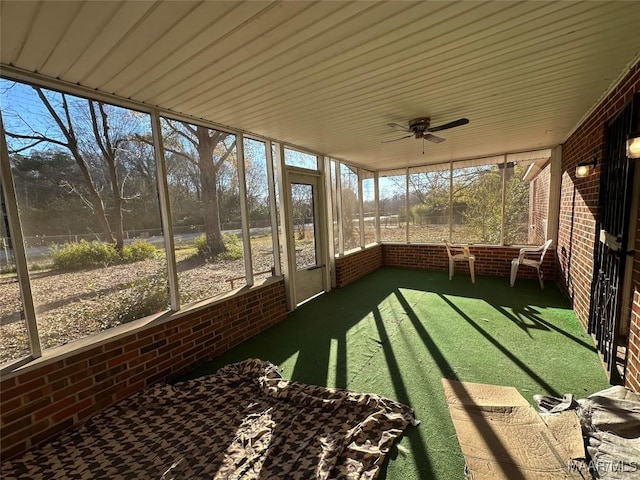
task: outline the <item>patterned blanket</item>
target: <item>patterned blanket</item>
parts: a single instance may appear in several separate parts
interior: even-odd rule
[[[33,450],[2,465],[2,478],[7,479],[158,479],[167,480],[192,479],[376,479],[386,454],[395,440],[415,418],[409,407],[373,394],[361,394],[292,382],[283,379],[272,363],[252,359],[222,367],[216,374],[172,385],[158,384],[138,393],[93,417],[81,427],[65,434],[41,448]]]

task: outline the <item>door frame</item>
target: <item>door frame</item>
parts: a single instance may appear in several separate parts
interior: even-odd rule
[[[295,242],[291,240],[295,237],[293,222],[293,208],[291,196],[291,183],[304,183],[304,176],[312,180],[316,189],[314,199],[314,219],[316,235],[316,250],[317,262],[323,270],[322,275],[322,292],[327,292],[331,290],[330,273],[330,264],[328,250],[328,231],[326,223],[326,209],[327,211],[323,171],[313,170],[283,165],[283,180],[282,211],[285,216],[281,225],[286,252],[286,262],[285,281],[288,310],[293,311],[299,305],[296,301],[296,288],[295,279],[296,271]],[[302,178],[303,181],[295,181]]]
[[[625,143],[629,133],[636,130],[640,119],[640,94],[635,94],[632,99],[605,124],[605,139],[603,157],[607,159],[600,174],[600,181],[594,252],[593,277],[589,310],[588,332],[593,335],[610,383],[624,383],[626,374],[629,345],[628,329],[630,310],[631,272],[633,264],[633,243],[635,236],[635,211],[638,207],[638,200],[634,193],[640,179],[639,170],[632,159],[628,158],[625,153]],[[619,346],[626,347],[624,357],[619,359]],[[621,343],[626,335],[627,346]]]

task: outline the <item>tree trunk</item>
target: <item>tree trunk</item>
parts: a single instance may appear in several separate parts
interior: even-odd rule
[[[209,136],[208,129],[197,126],[198,148],[198,162],[201,188],[203,211],[203,217],[207,248],[209,255],[215,255],[227,251],[222,237],[218,205],[217,186],[217,171],[213,156],[213,151],[215,144]]]
[[[113,200],[113,216],[116,250],[121,253],[123,251],[124,241],[124,232],[122,206],[122,197],[120,191],[120,187],[117,173],[115,157],[111,156],[107,159],[110,178]]]
[[[69,149],[79,168],[88,190],[89,194],[90,202],[93,208],[93,213],[105,236],[105,241],[109,243],[115,243],[111,229],[107,218],[102,199],[96,188],[87,164],[80,151],[71,120],[71,116],[65,94],[62,94],[62,105],[67,123],[65,123],[55,110],[45,95],[40,87],[33,87],[44,105],[58,125],[61,131],[67,140],[66,144],[48,138],[43,136],[42,139],[53,143],[65,145]]]
[[[105,242],[110,243],[115,243],[115,241],[107,217],[103,202],[93,182],[88,166],[80,153],[74,139],[69,146],[77,165],[81,172],[88,191],[91,204],[93,208],[93,214],[101,228],[105,237]]]
[[[89,107],[92,121],[92,125],[95,139],[102,153],[103,158],[107,165],[109,173],[113,203],[113,220],[116,226],[112,230],[115,234],[115,244],[117,252],[122,253],[124,245],[123,218],[122,209],[122,195],[120,191],[120,185],[117,172],[117,163],[115,147],[116,143],[112,142],[110,135],[108,121],[108,116],[104,108],[103,104],[99,103],[89,100]],[[102,134],[99,130],[95,105],[97,103],[100,112],[102,125]]]

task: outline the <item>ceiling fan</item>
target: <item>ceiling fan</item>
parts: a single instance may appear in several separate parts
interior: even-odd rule
[[[469,120],[465,118],[459,119],[442,125],[430,127],[430,117],[419,117],[409,121],[408,127],[406,127],[396,123],[388,123],[387,125],[392,128],[403,131],[410,134],[402,137],[390,140],[383,140],[382,143],[388,143],[412,137],[419,139],[421,138],[434,143],[442,143],[445,139],[432,134],[434,132],[452,128],[463,125],[468,124]]]

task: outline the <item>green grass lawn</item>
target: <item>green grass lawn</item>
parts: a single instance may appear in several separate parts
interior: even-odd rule
[[[380,477],[392,480],[428,479],[463,479],[464,462],[442,391],[441,378],[518,387],[521,394],[530,401],[536,393],[558,395],[571,392],[579,398],[607,387],[607,381],[591,339],[585,332],[559,291],[551,283],[541,292],[537,280],[520,280],[511,289],[506,278],[478,277],[474,286],[464,274],[449,281],[446,273],[383,268],[351,285],[328,293],[301,306],[284,321],[191,373],[190,378],[214,372],[222,365],[251,357],[266,359],[278,365],[286,378],[302,382],[380,394],[412,406],[421,424],[417,427],[409,427],[396,448],[392,450],[385,474]]]

